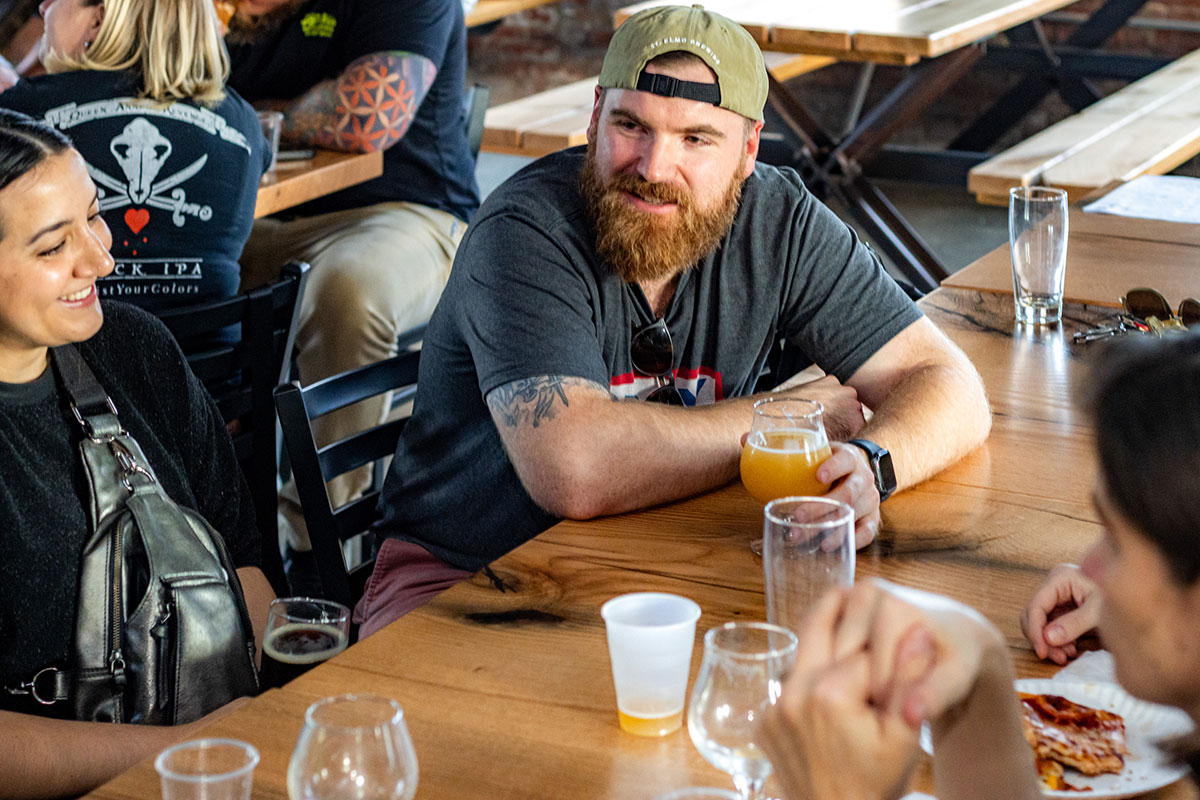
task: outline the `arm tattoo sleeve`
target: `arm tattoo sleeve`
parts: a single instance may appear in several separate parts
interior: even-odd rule
[[[386,149],[404,136],[438,72],[433,62],[423,56],[405,52],[381,53],[367,55],[355,60],[336,78],[317,84],[294,101],[286,111],[282,134],[286,140],[338,150],[357,152],[373,152]]]
[[[511,382],[490,391],[485,399],[495,418],[508,428],[516,428],[523,421],[536,429],[542,421],[554,418],[559,408],[570,406],[565,391],[567,387],[591,387],[609,396],[607,389],[595,382],[581,378],[562,376],[541,376]]]

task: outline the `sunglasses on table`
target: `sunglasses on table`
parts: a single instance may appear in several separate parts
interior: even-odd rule
[[[1178,329],[1200,325],[1200,301],[1190,298],[1182,300],[1176,311],[1172,313],[1170,304],[1159,291],[1149,288],[1136,288],[1128,291],[1121,301],[1124,309],[1127,313],[1144,321],[1156,330],[1160,327],[1167,329],[1173,328]]]
[[[630,341],[629,356],[635,371],[660,382],[659,386],[647,396],[646,401],[681,406],[685,405],[684,399],[674,385],[673,376],[674,351],[671,336],[664,319],[660,317],[648,325],[639,328],[635,325]]]
[[[1144,287],[1129,290],[1120,300],[1125,313],[1118,314],[1116,323],[1074,333],[1074,343],[1084,343],[1119,336],[1129,332],[1150,333],[1158,335],[1173,331],[1183,331],[1200,325],[1200,301],[1190,298],[1183,300],[1174,313],[1165,297],[1156,290]]]

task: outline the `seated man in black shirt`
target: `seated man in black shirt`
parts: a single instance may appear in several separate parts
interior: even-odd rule
[[[241,0],[226,37],[233,65],[229,83],[253,104],[278,108],[284,113],[284,141],[357,152],[384,151],[384,175],[299,207],[281,219],[258,220],[242,257],[243,288],[270,280],[289,259],[298,258],[312,264],[296,337],[300,377],[304,384],[388,357],[395,352],[398,335],[428,319],[446,281],[457,246],[478,203],[473,157],[467,143],[462,102],[466,68],[466,36],[460,0]],[[388,405],[383,397],[337,413],[317,423],[319,445],[381,422]],[[293,489],[285,486],[280,507],[295,549],[307,550],[307,538]],[[331,499],[338,505],[366,487],[367,475],[362,471],[330,484]]]

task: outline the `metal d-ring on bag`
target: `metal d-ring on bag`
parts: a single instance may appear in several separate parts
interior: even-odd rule
[[[116,408],[74,345],[52,349],[54,369],[71,399],[71,408],[85,435],[79,446],[90,493],[89,517],[92,530],[81,555],[75,628],[68,670],[44,670],[29,684],[39,702],[50,700],[37,692],[39,680],[58,701],[70,701],[77,720],[163,724],[187,723],[238,697],[258,693],[253,633],[240,583],[220,535],[197,513],[176,504],[164,491],[136,440],[121,427]]]

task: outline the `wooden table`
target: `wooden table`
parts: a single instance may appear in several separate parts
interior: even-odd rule
[[[1200,225],[1133,218],[1085,212],[1073,207],[1070,212],[1065,289],[1066,301],[1120,308],[1120,299],[1127,290],[1139,286],[1150,286],[1161,291],[1174,308],[1182,298],[1200,296]],[[1009,247],[1006,243],[944,280],[942,286],[1001,293],[1011,298],[1013,288]]]
[[[254,217],[258,219],[383,175],[383,151],[364,154],[318,150],[313,159],[278,162],[274,169],[265,174],[258,190]]]
[[[1010,38],[1027,39],[1025,27],[1046,13],[1067,5],[1073,0],[860,0],[850,3],[792,3],[773,0],[710,0],[705,7],[745,25],[763,49],[830,55],[842,60],[911,65],[898,85],[844,135],[832,134],[785,85],[772,79],[770,97],[775,112],[803,147],[797,166],[818,192],[827,192],[843,204],[880,249],[884,251],[909,282],[924,292],[935,288],[948,272],[924,241],[863,172],[895,134],[930,109],[984,54],[983,39],[1008,30]],[[960,174],[965,185],[967,167],[983,161],[985,154],[905,152],[900,160],[910,176],[913,165],[923,165],[941,174]],[[1088,26],[1106,36],[1121,26],[1146,0],[1107,0],[1089,19]],[[652,0],[618,10],[617,24],[640,9],[672,3],[676,0]]]
[[[737,483],[709,494],[657,508],[589,522],[563,522],[492,565],[505,587],[502,593],[482,577],[459,586],[284,688],[272,691],[212,727],[212,733],[250,740],[263,752],[253,795],[260,800],[285,798],[285,768],[307,704],[320,697],[355,690],[395,697],[402,704],[420,758],[420,798],[557,798],[647,800],[672,787],[728,784],[728,779],[700,758],[685,731],[654,740],[624,734],[618,728],[600,605],[615,594],[641,590],[667,590],[693,597],[703,609],[698,632],[732,619],[762,619],[765,615],[761,563],[747,545],[760,532],[761,508]],[[980,369],[996,413],[993,434],[983,447],[934,479],[887,501],[881,538],[858,555],[858,576],[878,576],[946,593],[980,608],[1006,635],[1021,676],[1049,676],[1054,668],[1036,661],[1019,633],[1017,613],[1050,564],[1077,558],[1100,531],[1088,500],[1093,464],[1088,425],[1072,403],[1085,379],[1085,362],[1068,343],[1072,329],[1090,326],[1103,309],[1070,305],[1063,330],[1027,331],[1014,326],[1009,296],[942,288],[921,301],[926,313],[963,348]],[[155,796],[157,779],[148,761],[93,793],[96,798],[128,800]],[[1177,785],[1152,797],[1197,800],[1190,788]],[[916,788],[930,789],[928,769],[917,777]],[[701,656],[698,644],[693,659],[693,679]]]

